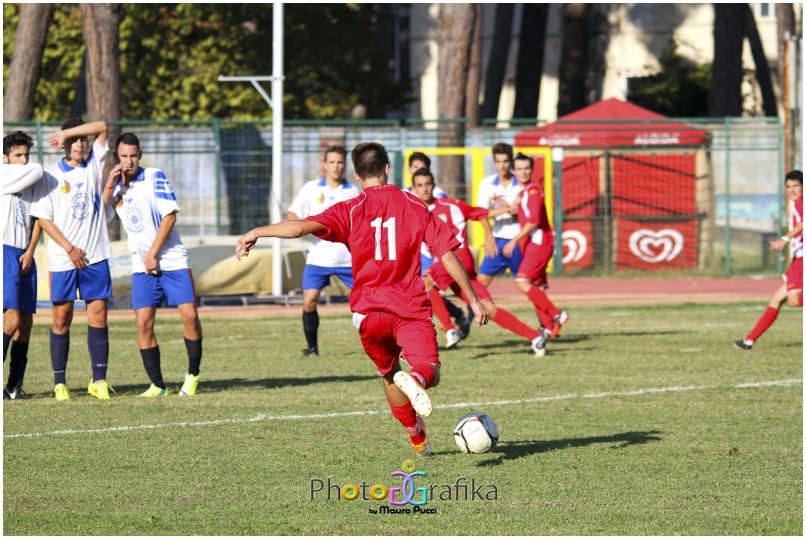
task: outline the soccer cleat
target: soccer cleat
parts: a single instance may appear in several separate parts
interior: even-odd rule
[[[540,330],[540,335],[531,342],[531,346],[534,352],[537,357],[542,357],[546,355],[546,350],[545,346],[549,338],[549,332],[545,329]]]
[[[152,383],[148,389],[139,395],[139,397],[148,398],[167,396],[170,392],[165,388],[161,388]]]
[[[54,388],[54,396],[57,401],[65,401],[70,399],[68,388],[65,384],[57,384]]]
[[[432,450],[425,431],[425,423],[422,417],[418,417],[416,430],[414,434],[422,433],[425,437],[422,443],[416,444],[411,440],[411,436],[409,436],[409,440],[414,448],[416,454],[420,457],[426,457],[432,454]]]
[[[179,393],[180,396],[195,396],[199,382],[199,376],[186,373],[184,381]]]
[[[302,353],[304,357],[317,356],[319,356],[319,352],[317,347],[310,347],[312,348],[303,349]]]
[[[741,350],[750,351],[752,348],[753,343],[751,342],[748,343],[745,339],[741,339],[734,342],[734,347]]]
[[[454,347],[462,338],[460,331],[456,329],[446,331],[446,349],[450,349]]]
[[[459,325],[459,329],[462,340],[466,339],[469,335],[473,320],[474,320],[474,314],[471,310],[468,316],[464,317],[461,321]]]
[[[110,390],[114,393],[114,389],[110,387],[108,383],[104,380],[95,382],[91,381],[88,387],[88,394],[100,400],[110,400]]]
[[[26,398],[26,394],[25,393],[20,386],[10,389],[6,386],[3,390],[3,399],[14,400],[18,400]]]
[[[407,397],[410,401],[416,413],[421,416],[426,417],[432,413],[432,406],[430,397],[427,392],[414,378],[404,371],[399,371],[392,377],[395,384]]]
[[[555,338],[559,336],[563,328],[568,322],[571,319],[567,312],[561,310],[560,314],[556,315],[553,319],[553,324],[551,329],[550,338]]]

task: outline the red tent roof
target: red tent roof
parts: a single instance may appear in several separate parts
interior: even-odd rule
[[[609,147],[699,145],[707,142],[708,131],[694,128],[681,122],[671,121],[665,116],[612,97],[562,117],[552,123],[516,134],[514,140],[516,146],[551,146],[596,148]]]

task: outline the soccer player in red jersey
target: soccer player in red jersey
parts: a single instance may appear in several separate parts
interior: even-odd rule
[[[792,261],[789,268],[782,276],[784,282],[773,294],[764,313],[748,334],[743,338],[734,343],[735,347],[744,350],[751,350],[754,343],[775,321],[784,302],[791,306],[803,307],[803,294],[802,289],[803,269],[803,175],[801,170],[794,170],[787,173],[785,179],[786,194],[790,207],[790,214],[789,231],[779,239],[769,242],[774,251],[782,251],[787,244],[791,242]]]
[[[523,185],[517,209],[520,231],[503,248],[504,255],[509,256],[519,244],[523,257],[516,276],[516,283],[519,289],[532,303],[543,326],[549,333],[550,338],[556,337],[569,318],[567,313],[557,308],[548,297],[544,290],[548,287],[546,269],[554,249],[554,232],[549,224],[542,186],[531,182],[533,159],[519,152],[514,159],[514,172],[519,183]]]
[[[261,237],[295,238],[311,233],[324,240],[345,243],[351,251],[354,283],[349,299],[354,323],[366,352],[383,378],[384,391],[393,414],[406,429],[416,453],[424,457],[431,453],[422,418],[431,414],[431,400],[426,390],[438,383],[440,365],[430,303],[420,271],[420,246],[424,242],[468,296],[479,327],[487,323],[489,314],[476,295],[461,263],[452,251],[460,245],[447,226],[432,215],[417,197],[388,184],[389,160],[385,147],[376,143],[363,143],[354,148],[352,154],[354,173],[363,190],[362,194],[350,200],[338,203],[321,213],[302,220],[287,221],[253,229],[238,239],[235,258],[245,257]],[[399,361],[401,357],[410,365],[410,373],[401,370]]]
[[[497,307],[488,289],[477,279],[473,257],[467,245],[467,220],[475,220],[480,221],[488,236],[492,238],[492,231],[488,219],[509,211],[507,207],[492,210],[472,206],[460,200],[451,198],[438,198],[434,196],[434,176],[428,168],[416,170],[412,179],[414,191],[433,214],[452,228],[460,246],[455,252],[470,277],[470,281],[477,295],[490,314],[490,319],[500,326],[530,341],[537,356],[544,355],[545,335],[521,321],[511,312]],[[453,279],[441,262],[435,262],[426,272],[426,287],[429,291],[434,313],[442,324],[446,331],[446,348],[452,348],[461,338],[459,330],[452,320],[441,299],[440,290],[445,291],[450,287],[469,305],[468,298],[461,293]]]

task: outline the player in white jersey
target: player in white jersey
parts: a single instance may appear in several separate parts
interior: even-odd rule
[[[349,288],[353,288],[352,261],[350,253],[345,245],[314,238],[312,246],[307,255],[303,276],[303,328],[308,347],[302,352],[304,356],[319,355],[318,344],[318,331],[319,321],[317,305],[322,289],[328,285],[332,275],[336,276]],[[288,210],[288,220],[304,219],[321,213],[335,204],[358,196],[361,192],[344,178],[346,151],[342,146],[330,146],[324,151],[322,166],[325,174],[322,178],[305,183]]]
[[[489,176],[483,179],[478,187],[476,206],[491,209],[516,205],[522,187],[511,171],[513,156],[513,150],[511,145],[504,143],[498,143],[493,146],[492,151],[497,174]],[[521,247],[516,247],[510,256],[505,256],[502,251],[506,243],[517,235],[520,230],[517,217],[511,214],[503,214],[496,217],[493,224],[493,239],[488,238],[485,256],[478,270],[478,280],[488,287],[494,275],[504,273],[508,267],[512,275],[516,275],[522,259]]]
[[[14,400],[26,396],[21,388],[28,361],[27,355],[34,314],[36,310],[37,274],[34,253],[41,235],[39,223],[31,219],[30,208],[32,203],[43,195],[41,180],[43,172],[41,165],[29,163],[30,148],[33,144],[31,137],[21,131],[17,131],[3,138],[3,163],[2,167],[4,228],[3,233],[3,357],[4,363],[10,343],[10,364],[8,381],[3,391],[3,398]]]
[[[202,331],[196,307],[195,289],[186,251],[175,225],[179,208],[171,184],[162,171],[156,168],[140,166],[141,151],[139,138],[132,133],[123,133],[117,140],[115,150],[119,164],[112,169],[103,194],[104,204],[115,209],[127,232],[129,250],[132,255],[132,304],[136,317],[139,347],[144,367],[151,381],[150,386],[140,397],[160,397],[169,394],[162,377],[160,350],[154,331],[157,307],[166,299],[168,305],[177,307],[184,323],[184,339],[188,356],[188,370],[179,394],[183,396],[194,396],[197,390],[202,352]]]
[[[107,226],[107,214],[102,200],[103,172],[107,151],[107,127],[105,122],[99,121],[86,124],[80,119],[70,119],[63,124],[61,130],[49,137],[48,143],[55,148],[64,148],[65,157],[49,170],[50,175],[43,178],[46,195],[32,205],[31,214],[38,219],[43,229],[50,237],[47,248],[50,267],[50,282],[53,317],[50,338],[51,361],[54,374],[54,396],[61,401],[69,399],[66,375],[70,341],[70,328],[73,320],[75,300],[79,297],[85,301],[88,321],[88,347],[93,375],[88,388],[89,395],[102,400],[109,399],[109,386],[106,380],[109,352],[107,317],[107,304],[112,295],[111,278],[108,261],[112,255]],[[88,136],[96,137],[88,155]]]

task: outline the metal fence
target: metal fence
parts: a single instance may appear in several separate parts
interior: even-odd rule
[[[144,166],[160,167],[172,182],[183,211],[177,225],[185,238],[240,234],[252,227],[268,223],[272,155],[270,122],[211,121],[167,122],[131,121],[109,122],[118,131],[134,131],[141,138]],[[711,234],[698,270],[727,275],[779,272],[786,260],[768,249],[768,240],[780,234],[785,226],[783,125],[777,118],[707,119],[677,119],[709,133],[710,142],[705,149],[708,165],[707,180],[714,204],[692,216],[698,227],[709,227]],[[284,153],[280,199],[285,210],[304,182],[321,176],[322,150],[333,143],[349,148],[367,139],[386,145],[392,161],[392,182],[401,186],[404,181],[404,154],[407,150],[437,147],[447,134],[467,148],[491,148],[495,142],[513,143],[516,134],[535,125],[535,121],[515,121],[471,128],[462,119],[442,121],[408,121],[386,120],[353,122],[289,121],[284,125]],[[35,138],[32,159],[48,167],[56,164],[62,153],[47,147],[47,136],[58,129],[58,123],[11,122],[4,124],[4,132],[20,128]],[[630,155],[656,155],[662,148],[647,146],[630,148]],[[616,269],[606,263],[593,264],[587,271],[607,272]],[[469,187],[472,173],[470,159],[465,160],[465,180]],[[495,173],[491,157],[485,161],[484,174]],[[601,157],[609,162],[622,158],[617,151]],[[439,182],[440,162],[435,159],[432,167]],[[800,164],[802,156],[798,147],[793,161]],[[559,221],[572,224],[574,216],[569,215]],[[353,177],[348,158],[347,178]],[[575,147],[574,152],[584,152],[586,148]]]

